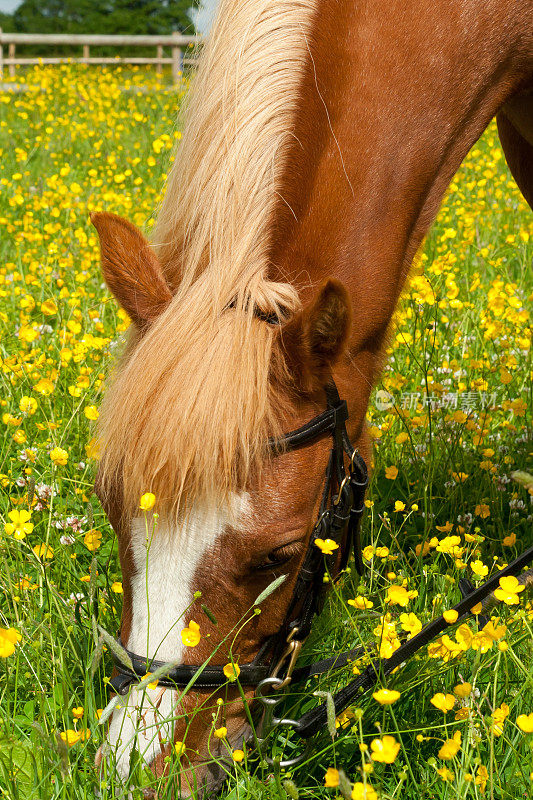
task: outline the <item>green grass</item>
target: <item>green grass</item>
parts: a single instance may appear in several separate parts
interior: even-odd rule
[[[27,72],[28,92],[0,94],[0,373],[3,434],[0,445],[0,628],[14,627],[22,636],[12,655],[0,659],[0,798],[32,800],[121,796],[110,772],[101,784],[92,762],[104,735],[95,713],[108,703],[109,656],[90,674],[95,649],[94,620],[114,634],[120,619],[119,567],[115,537],[91,489],[95,471],[90,427],[116,343],[128,324],[102,285],[96,236],[88,221],[88,210],[106,208],[144,225],[156,207],[176,132],[174,115],[185,91],[169,90],[149,72],[90,70],[68,66]],[[368,570],[361,579],[351,570],[333,590],[303,657],[321,658],[361,642],[379,643],[380,616],[390,612],[390,646],[402,633],[400,614],[412,612],[422,624],[459,600],[458,578],[478,579],[469,565],[479,560],[491,573],[531,543],[531,496],[509,477],[513,470],[531,470],[531,390],[530,323],[533,217],[510,177],[492,126],[470,155],[454,181],[397,312],[388,363],[369,409],[375,464],[363,534]],[[532,609],[525,597],[518,606],[501,605],[494,613],[507,628],[502,647],[477,634],[475,621],[470,621],[471,646],[461,651],[422,652],[389,678],[388,686],[402,693],[395,704],[381,707],[369,694],[345,715],[333,739],[326,730],[314,740],[308,760],[289,774],[257,764],[252,755],[230,769],[223,797],[284,800],[298,790],[301,798],[336,797],[340,790],[323,786],[327,768],[341,769],[352,783],[366,778],[382,798],[490,798],[514,800],[531,796],[533,738],[516,725],[517,716],[533,712]],[[282,707],[287,716],[298,716],[319,700],[312,691],[333,692],[352,678],[352,667],[292,689]],[[393,764],[370,761],[371,742],[385,733],[394,736],[401,748]],[[3,530],[10,511],[32,509],[33,530],[21,541]],[[438,692],[450,693],[465,680],[473,692],[445,715],[429,701]],[[405,608],[387,603],[388,587],[403,583],[416,594]],[[296,738],[272,740],[272,754],[287,758],[300,750]],[[440,759],[439,748],[459,730],[462,744],[453,760]],[[60,732],[89,729],[91,736],[67,749]],[[66,451],[67,464],[54,464],[49,454],[55,447]],[[507,713],[500,736],[492,715],[501,706]],[[374,605],[364,612],[346,601],[360,597]],[[132,785],[154,782],[137,766]],[[35,399],[28,412],[20,410],[22,397]],[[40,544],[50,549],[48,559],[33,552]],[[71,711],[80,706],[84,717],[75,723]],[[93,551],[87,531],[99,530]],[[170,789],[160,788],[159,798],[169,797]],[[461,537],[455,546],[446,536]],[[442,768],[454,773],[446,781]]]

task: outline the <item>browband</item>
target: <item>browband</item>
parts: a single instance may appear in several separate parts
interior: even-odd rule
[[[269,445],[272,449],[281,449],[293,451],[312,443],[325,434],[332,433],[346,422],[349,416],[346,401],[339,398],[338,403],[328,408],[313,419],[308,423],[295,430],[288,433],[279,438],[270,440]]]

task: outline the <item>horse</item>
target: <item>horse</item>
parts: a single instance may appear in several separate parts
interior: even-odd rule
[[[92,216],[101,243],[101,265],[108,287],[132,320],[127,346],[103,402],[98,432],[102,453],[95,489],[117,535],[124,589],[120,637],[122,645],[140,657],[196,667],[206,662],[233,667],[260,659],[265,644],[283,628],[320,504],[331,441],[326,435],[299,449],[268,446],[327,409],[326,388],[332,378],[348,405],[348,436],[366,460],[371,452],[364,421],[370,393],[383,365],[390,320],[413,258],[437,212],[447,186],[467,153],[495,116],[507,163],[526,200],[533,206],[533,0],[388,0],[221,0],[189,98],[183,138],[171,170],[151,243],[129,222],[104,211]],[[251,731],[243,700],[232,681],[220,689],[194,688],[184,696],[171,687],[133,688],[111,718],[102,757],[114,757],[121,780],[127,780],[134,741],[141,759],[164,781],[173,744],[182,749],[179,795],[184,797],[213,788],[221,775],[212,760],[241,745]],[[260,604],[261,614],[251,612],[258,594],[283,575],[286,579]],[[346,541],[332,555],[332,576],[340,570]],[[139,498],[149,493],[156,505],[141,511]],[[253,689],[244,685],[244,697],[251,700]]]

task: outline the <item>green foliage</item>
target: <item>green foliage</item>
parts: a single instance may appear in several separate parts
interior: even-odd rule
[[[194,33],[194,28],[188,11],[199,4],[199,0],[24,0],[13,15],[13,23],[16,30],[20,32],[53,33],[160,34],[168,34],[176,30],[185,33]]]
[[[15,29],[13,15],[0,12],[0,28],[4,32],[13,32]]]

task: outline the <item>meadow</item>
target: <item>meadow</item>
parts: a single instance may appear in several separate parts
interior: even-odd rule
[[[28,70],[17,92],[17,80],[0,91],[0,405],[0,799],[39,800],[124,797],[109,770],[99,777],[92,763],[105,731],[98,719],[109,701],[110,654],[97,661],[96,623],[114,635],[119,627],[122,588],[115,537],[92,490],[98,455],[94,429],[105,380],[129,322],[101,281],[97,236],[88,219],[89,211],[108,209],[149,230],[179,132],[174,120],[187,90],[186,80],[176,90],[146,70],[101,69],[66,66]],[[419,254],[394,319],[386,367],[368,410],[368,422],[374,443],[373,474],[362,532],[366,573],[361,579],[350,567],[333,591],[303,655],[311,660],[366,642],[386,657],[424,624],[459,600],[458,579],[467,578],[476,585],[532,543],[532,491],[511,477],[515,471],[532,471],[531,421],[532,397],[531,330],[533,216],[509,174],[492,124],[454,179],[436,223]],[[258,764],[252,753],[228,753],[226,800],[349,797],[359,800],[482,798],[515,800],[533,795],[533,608],[525,593],[507,591],[483,629],[474,617],[454,627],[391,676],[386,687],[364,696],[316,739],[304,763],[290,772]],[[284,713],[294,718],[319,701],[313,691],[333,692],[363,668],[368,658],[289,691]],[[151,775],[138,764],[132,773],[132,798],[142,798],[141,786],[157,788]],[[301,745],[290,736],[272,740],[272,754],[288,759]],[[187,749],[178,748],[169,767],[176,772]],[[159,788],[158,798],[170,797],[170,789]]]

